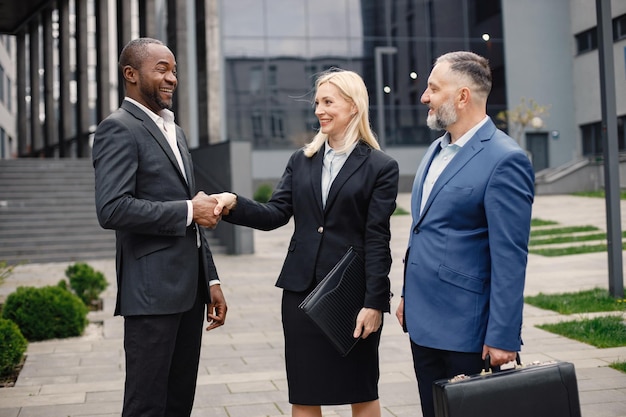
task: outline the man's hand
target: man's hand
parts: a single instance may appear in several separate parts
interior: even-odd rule
[[[400,325],[400,326],[404,327],[404,300],[403,296],[400,300],[399,306],[397,307],[396,314],[397,319]]]
[[[215,208],[218,203],[217,199],[207,195],[202,191],[201,191],[196,194],[191,201],[193,206],[193,221],[201,226],[209,228],[215,228],[221,218],[221,215],[215,215]]]
[[[227,311],[227,306],[225,298],[222,292],[220,284],[216,284],[211,286],[210,287],[211,303],[207,305],[207,319],[209,326],[205,329],[208,331],[224,325]]]
[[[356,326],[353,335],[354,338],[358,338],[360,337],[364,339],[374,332],[378,331],[382,323],[382,311],[370,308],[362,308],[359,313],[356,320]]]
[[[217,201],[217,205],[215,206],[214,213],[215,216],[228,215],[230,211],[236,207],[237,201],[237,197],[235,194],[227,192],[223,192],[219,194],[213,194],[209,197],[215,198]]]
[[[483,361],[488,353],[490,357],[490,362],[492,366],[499,366],[510,362],[516,360],[517,353],[496,348],[485,345],[483,347],[482,357]]]

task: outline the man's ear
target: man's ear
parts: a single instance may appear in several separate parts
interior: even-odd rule
[[[468,105],[470,101],[471,93],[470,89],[467,87],[461,87],[458,92],[458,96],[457,97],[458,101],[458,105],[461,107]]]
[[[126,81],[133,84],[137,82],[137,73],[136,69],[129,65],[126,65],[123,69],[123,76]]]

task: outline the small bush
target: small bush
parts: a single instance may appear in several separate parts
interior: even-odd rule
[[[261,203],[267,203],[271,197],[273,190],[272,186],[268,184],[261,184],[257,189],[254,194],[253,197],[254,200]]]
[[[53,338],[63,338],[81,335],[87,324],[87,308],[80,298],[68,291],[58,286],[48,286],[40,288],[28,287],[19,287],[7,297],[2,313],[3,318],[12,320],[18,325],[26,340],[33,341],[45,340]]]
[[[26,339],[22,334],[17,324],[10,320],[0,318],[0,377],[6,376],[12,373],[16,366],[20,364],[28,343]]]
[[[98,299],[101,293],[107,288],[108,284],[103,273],[95,270],[88,264],[79,262],[67,267],[65,274],[69,281],[70,288],[74,291],[77,296],[83,301],[85,305],[89,307],[93,306]]]

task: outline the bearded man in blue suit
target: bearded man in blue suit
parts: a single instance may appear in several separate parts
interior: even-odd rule
[[[430,128],[447,132],[430,146],[418,168],[412,192],[412,224],[405,264],[405,278],[402,297],[396,316],[409,335],[424,417],[434,417],[432,382],[460,374],[479,373],[488,354],[493,367],[514,360],[521,346],[522,311],[532,204],[534,197],[534,173],[528,157],[515,141],[498,129],[486,113],[487,98],[491,89],[491,73],[487,59],[470,52],[452,52],[437,58],[428,80],[428,85],[420,100],[430,108],[427,123]]]

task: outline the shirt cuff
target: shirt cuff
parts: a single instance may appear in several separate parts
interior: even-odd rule
[[[193,218],[193,205],[190,199],[186,201],[187,205],[187,217],[186,226],[190,226],[192,222]]]
[[[220,284],[220,280],[214,279],[209,281],[209,286],[217,285]]]

